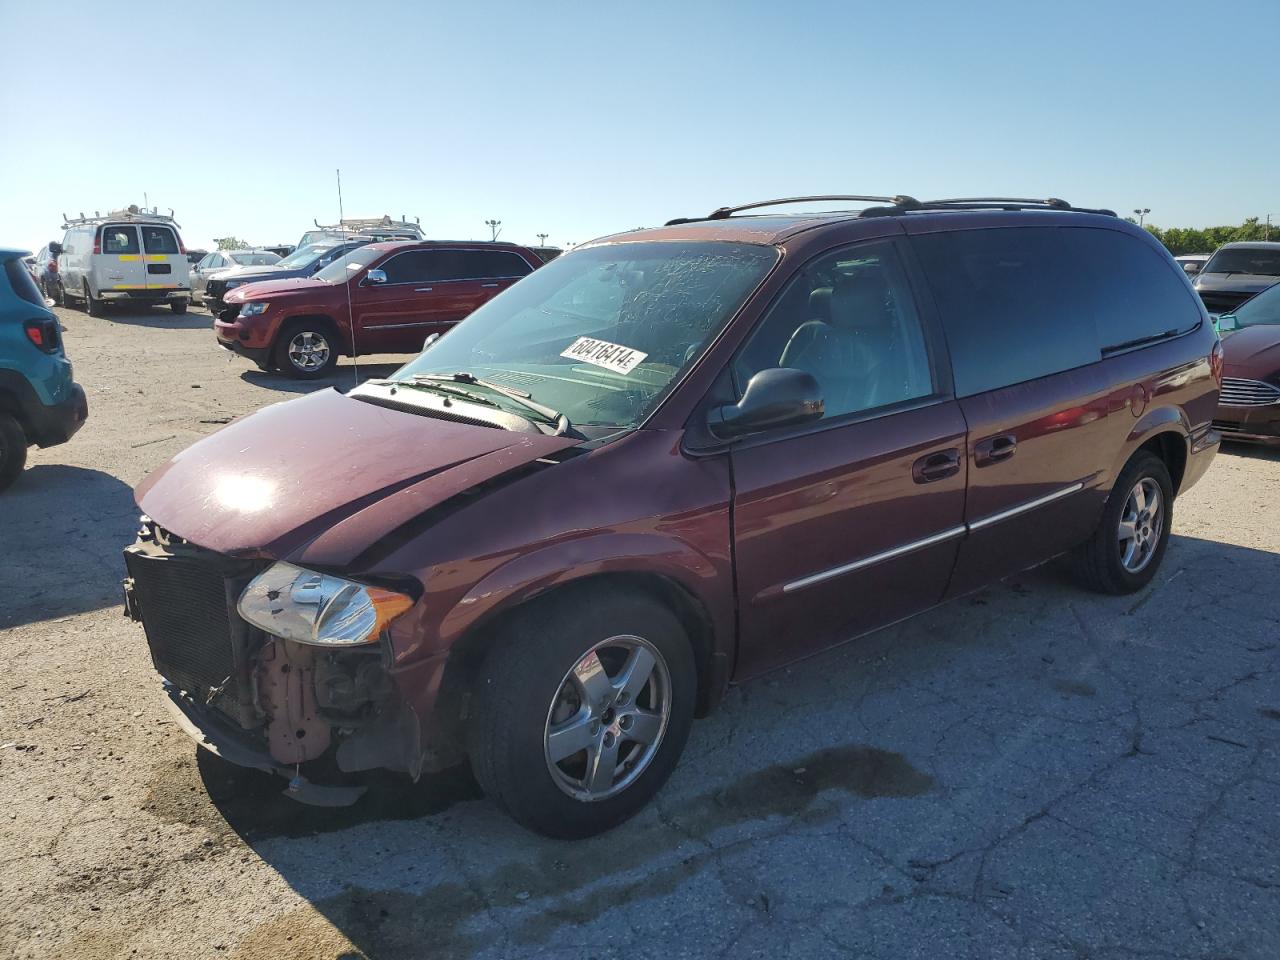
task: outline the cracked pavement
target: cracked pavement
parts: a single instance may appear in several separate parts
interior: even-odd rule
[[[61,309],[69,352],[90,398],[90,422],[69,445],[33,452],[27,474],[0,501],[0,790],[0,955],[27,958],[667,958],[1257,958],[1280,957],[1280,454],[1229,446],[1175,509],[1174,538],[1153,587],[1132,597],[1104,598],[1079,591],[1057,566],[1047,566],[732,691],[720,711],[695,725],[683,762],[654,805],[609,835],[570,845],[531,836],[484,802],[464,769],[417,784],[385,776],[355,809],[304,809],[279,795],[279,782],[200,754],[167,719],[140,629],[119,615],[120,549],[132,539],[136,516],[129,489],[154,467],[224,421],[308,388],[258,374],[215,347],[206,314],[89,317]]]

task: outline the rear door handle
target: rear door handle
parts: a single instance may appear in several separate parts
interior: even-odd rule
[[[419,288],[415,288],[414,292],[430,292],[434,289],[431,287],[423,287]]]
[[[957,474],[960,469],[960,454],[958,449],[952,448],[926,455],[916,460],[913,465],[912,474],[914,482],[921,484],[937,481]]]
[[[974,457],[976,466],[981,467],[988,466],[1008,459],[1015,454],[1017,446],[1017,438],[1012,434],[1003,434],[984,439],[976,443],[974,447]]]
[[[495,288],[500,285],[497,283],[486,283],[481,286],[487,288]]]

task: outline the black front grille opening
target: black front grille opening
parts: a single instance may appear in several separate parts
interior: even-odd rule
[[[140,546],[125,551],[126,565],[131,576],[155,670],[198,703],[215,707],[247,728],[258,724],[248,672],[249,628],[234,611],[234,599],[245,584],[242,578],[229,579],[216,563],[198,556],[166,553]]]

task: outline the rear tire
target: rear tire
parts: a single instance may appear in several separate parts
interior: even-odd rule
[[[601,833],[625,821],[646,805],[672,774],[687,739],[695,707],[697,675],[691,646],[679,620],[668,608],[643,594],[599,587],[572,590],[533,603],[508,620],[478,672],[473,687],[473,717],[467,729],[467,748],[475,776],[487,795],[523,826],[553,838],[581,838]],[[633,667],[634,685],[623,681]]]
[[[173,313],[177,315],[181,315],[186,313],[188,308],[188,302],[184,300],[180,301],[171,301],[169,305]]]
[[[338,338],[332,325],[322,320],[299,319],[286,323],[277,336],[273,351],[274,364],[283,372],[297,379],[316,379],[329,375],[336,366],[338,357]]]
[[[4,490],[14,482],[21,473],[26,462],[28,443],[24,432],[12,415],[0,412],[0,491]]]
[[[1133,457],[1120,473],[1111,491],[1098,526],[1091,538],[1076,549],[1072,559],[1079,578],[1086,587],[1098,592],[1118,595],[1133,593],[1145,587],[1155,576],[1167,548],[1173,517],[1174,491],[1166,463],[1152,452],[1144,451]]]
[[[85,310],[90,317],[102,317],[104,313],[104,305],[102,301],[94,299],[87,281],[84,281],[83,288],[83,295]]]

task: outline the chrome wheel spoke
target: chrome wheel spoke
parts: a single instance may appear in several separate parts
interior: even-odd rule
[[[644,647],[637,647],[631,653],[622,669],[614,680],[613,685],[616,690],[627,695],[626,702],[633,703],[643,690],[650,678],[656,662],[652,654]]]
[[[1122,520],[1119,525],[1118,539],[1122,542],[1134,540],[1137,534],[1136,525],[1133,520]]]
[[[657,740],[662,731],[663,725],[663,717],[658,713],[647,710],[638,710],[630,716],[630,722],[623,732],[626,739],[643,744],[652,744]]]
[[[574,667],[574,674],[585,695],[585,699],[594,707],[609,702],[613,693],[613,688],[608,675],[595,650],[593,650]]]
[[[588,765],[585,786],[591,793],[604,793],[612,789],[618,758],[618,740],[610,738],[608,742],[603,740],[588,753]]]
[[[583,709],[578,714],[561,724],[551,727],[547,737],[547,755],[553,763],[559,763],[584,750],[591,750],[597,738],[592,732],[593,721],[589,712]]]

